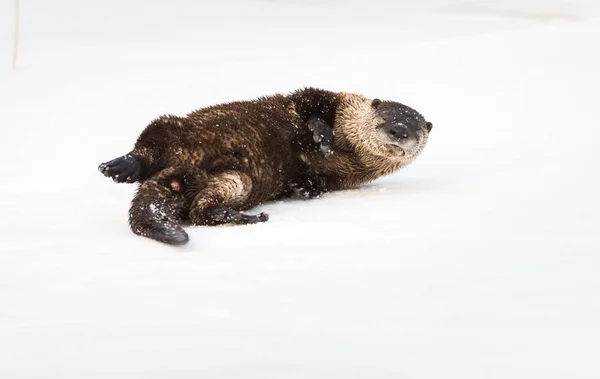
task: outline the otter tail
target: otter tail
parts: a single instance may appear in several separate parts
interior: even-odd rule
[[[187,243],[189,238],[182,225],[185,216],[189,210],[188,204],[183,186],[183,176],[172,169],[166,169],[146,180],[139,187],[132,201],[129,213],[129,222],[132,233],[171,245],[183,245]]]

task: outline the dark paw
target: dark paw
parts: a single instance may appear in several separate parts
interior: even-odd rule
[[[300,175],[294,179],[294,181],[289,184],[289,187],[296,196],[301,198],[310,199],[320,198],[325,192],[325,187],[322,178],[318,177],[312,177],[304,175]]]
[[[323,195],[323,191],[317,188],[311,188],[310,186],[306,186],[309,188],[306,188],[296,183],[292,183],[291,185],[290,183],[290,188],[297,197],[308,199],[314,199],[319,198]]]
[[[308,121],[308,127],[313,133],[313,140],[317,143],[319,143],[319,147],[321,152],[324,156],[328,156],[332,154],[331,146],[333,142],[334,134],[333,128],[320,118],[313,118]]]
[[[261,222],[266,222],[269,218],[268,214],[263,212],[257,215],[248,215],[237,211],[225,206],[218,206],[207,210],[208,217],[212,223],[217,224],[236,224],[240,225],[255,224]]]
[[[135,182],[139,179],[142,169],[140,161],[134,154],[129,153],[125,155],[99,165],[98,169],[104,176],[112,178],[115,182],[121,183],[124,182],[131,183]]]

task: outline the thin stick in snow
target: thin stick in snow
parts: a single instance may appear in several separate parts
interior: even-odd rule
[[[16,69],[17,61],[18,46],[19,38],[19,0],[15,0],[15,20],[14,39],[13,60],[13,69]]]

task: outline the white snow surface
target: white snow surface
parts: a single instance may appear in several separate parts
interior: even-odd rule
[[[600,378],[600,332],[600,200],[600,127],[597,116],[600,84],[600,4],[596,1],[484,1],[433,0],[400,2],[318,1],[101,1],[96,2],[21,0],[21,40],[17,71],[11,69],[13,1],[0,1],[0,176],[0,378],[245,378],[370,378],[441,379]],[[270,212],[269,222],[253,226],[188,228],[191,242],[177,249],[131,234],[127,224],[127,211],[135,186],[110,182],[96,171],[98,164],[127,152],[150,119],[165,113],[182,115],[201,106],[292,90],[305,86],[360,92],[368,96],[404,102],[422,112],[434,125],[429,143],[421,157],[405,170],[355,190],[328,194],[317,200],[266,203],[255,210]]]

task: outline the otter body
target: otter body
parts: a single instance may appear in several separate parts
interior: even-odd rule
[[[294,159],[290,151],[298,148],[302,142],[302,120],[295,114],[292,104],[282,96],[274,96],[253,101],[229,103],[197,110],[182,118],[172,116],[159,118],[149,125],[139,137],[132,153],[140,158],[143,163],[147,177],[168,168],[174,168],[190,177],[194,176],[195,186],[203,186],[204,182],[214,176],[224,172],[234,172],[243,178],[247,191],[245,201],[246,207],[252,207],[265,200],[279,197],[286,189],[289,182],[295,175]]]
[[[130,153],[100,165],[99,170],[117,182],[140,182],[129,212],[130,225],[133,233],[173,245],[184,244],[189,240],[182,225],[250,224],[268,220],[266,214],[250,215],[241,213],[266,201],[285,198],[295,193],[307,197],[317,197],[323,192],[355,187],[391,173],[413,160],[424,147],[430,127],[419,114],[402,104],[368,99],[359,95],[306,88],[287,95],[274,95],[253,100],[216,105],[191,112],[186,117],[164,116],[155,119],[143,130]]]

